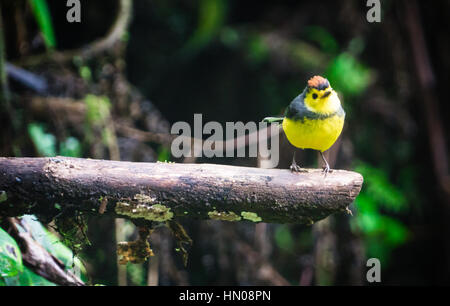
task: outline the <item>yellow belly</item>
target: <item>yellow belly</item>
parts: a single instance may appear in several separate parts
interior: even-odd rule
[[[288,140],[294,146],[303,149],[311,149],[318,150],[322,152],[325,151],[331,147],[340,135],[344,124],[344,117],[335,116],[321,120],[317,119],[313,120],[307,119],[296,121],[286,118],[284,118],[282,125]]]

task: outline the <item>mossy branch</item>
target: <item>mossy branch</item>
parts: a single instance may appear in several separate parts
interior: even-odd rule
[[[348,207],[359,193],[363,182],[362,176],[354,172],[336,169],[325,177],[319,169],[312,169],[305,173],[292,173],[288,170],[254,168],[207,164],[141,163],[59,157],[54,158],[0,158],[0,191],[4,195],[0,204],[0,216],[14,216],[30,213],[51,217],[66,209],[76,210],[96,215],[104,213],[127,218],[163,222],[176,217],[193,217],[199,219],[210,219],[232,221],[244,221],[278,223],[296,223],[311,224],[336,212],[348,211]]]

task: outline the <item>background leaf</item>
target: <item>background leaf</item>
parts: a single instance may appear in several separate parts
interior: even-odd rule
[[[7,277],[14,276],[23,271],[23,266],[21,254],[20,250],[17,244],[13,238],[6,232],[0,227],[0,279]]]
[[[56,156],[56,139],[54,135],[49,133],[45,133],[44,125],[39,123],[29,123],[28,126],[28,132],[39,154],[39,155],[49,157]]]
[[[29,3],[34,16],[42,34],[46,45],[48,49],[52,49],[56,47],[56,41],[53,28],[51,17],[46,0],[29,0]]]
[[[50,232],[37,220],[35,216],[31,215],[24,215],[22,218],[22,222],[26,224],[30,229],[34,240],[35,240],[51,254],[63,262],[68,270],[73,269],[78,270],[81,274],[81,278],[86,280],[86,272],[85,268],[79,258],[73,256],[72,251],[57,238],[56,235]]]

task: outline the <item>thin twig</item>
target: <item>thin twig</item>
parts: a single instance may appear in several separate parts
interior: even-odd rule
[[[114,45],[123,38],[128,28],[132,15],[132,0],[119,0],[119,9],[117,17],[113,25],[106,36],[87,45],[79,49],[60,51],[55,51],[37,55],[29,56],[21,59],[15,64],[22,66],[33,66],[47,62],[58,62],[63,63],[71,60],[75,57],[79,57],[84,60],[89,59],[109,50],[111,50]]]

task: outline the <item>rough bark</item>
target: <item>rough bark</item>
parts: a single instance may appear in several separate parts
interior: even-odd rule
[[[207,164],[139,163],[59,157],[52,158],[0,158],[0,190],[3,201],[0,205],[0,215],[16,216],[25,213],[33,213],[51,217],[69,208],[93,214],[111,214],[122,217],[144,219],[151,221],[165,221],[178,216],[234,221],[248,220],[256,222],[289,223],[298,223],[311,224],[335,212],[346,211],[361,189],[363,178],[359,173],[342,170],[335,170],[326,176],[318,169],[311,169],[304,173],[292,173],[288,170],[241,167]]]

